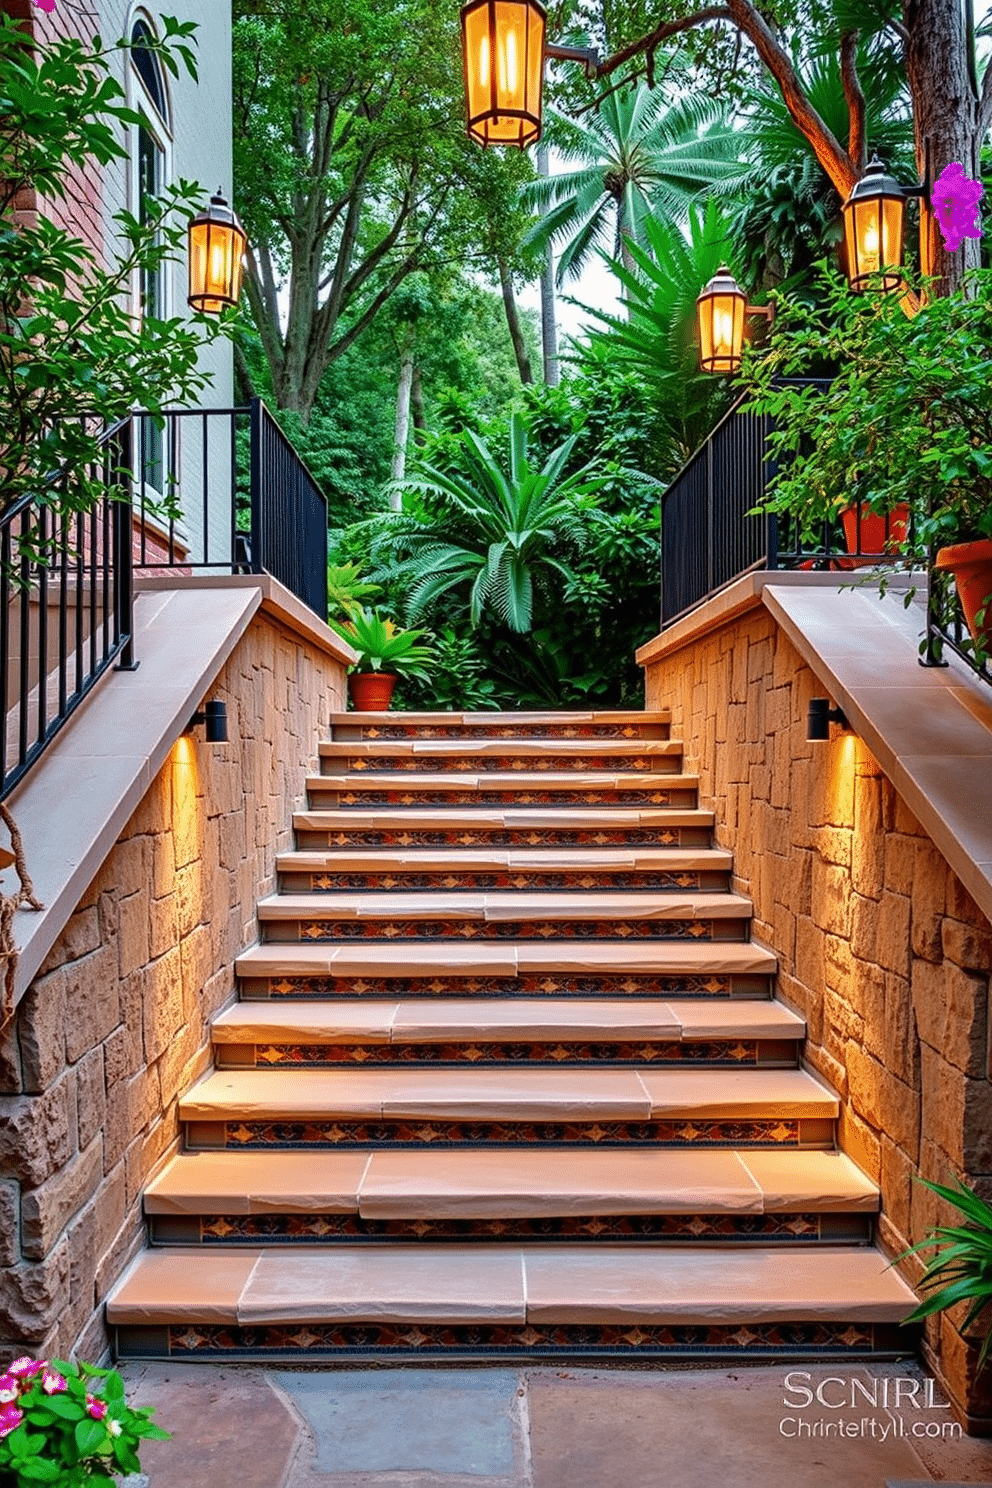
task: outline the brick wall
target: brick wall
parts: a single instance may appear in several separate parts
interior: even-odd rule
[[[140,1191],[153,1168],[178,1140],[176,1098],[209,1064],[208,1022],[234,992],[233,958],[256,939],[255,900],[273,888],[275,854],[291,845],[291,811],[299,805],[331,712],[344,706],[344,667],[260,611],[208,694],[228,701],[230,743],[221,746],[180,739],[97,875],[18,1010],[0,1055],[0,1349],[98,1358],[106,1346],[98,1305],[127,1260],[142,1242]],[[57,830],[59,803],[53,801],[52,830]]]
[[[672,735],[685,741],[687,767],[701,775],[701,804],[716,809],[716,840],[735,854],[735,887],[755,901],[754,934],[780,956],[779,994],[809,1020],[805,1058],[841,1095],[840,1144],[882,1186],[881,1240],[893,1254],[922,1238],[935,1222],[953,1222],[953,1213],[913,1180],[914,1173],[944,1183],[953,1171],[992,1198],[992,1118],[988,1018],[992,928],[859,739],[849,733],[815,745],[805,741],[807,702],[826,691],[766,610],[759,607],[646,668],[646,707],[672,707]],[[964,1415],[983,1429],[992,1426],[992,1389],[974,1385],[975,1356],[947,1317],[927,1325],[926,1349]]]

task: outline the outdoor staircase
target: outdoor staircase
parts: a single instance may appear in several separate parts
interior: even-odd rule
[[[804,1021],[773,997],[776,958],[750,939],[751,903],[731,890],[732,856],[712,846],[713,813],[701,810],[665,713],[418,715],[338,714],[296,828],[297,849],[278,858],[279,892],[258,904],[262,941],[237,961],[241,1000],[214,1020],[215,1068],[180,1100],[186,1147],[149,1183],[144,1200],[150,1243],[107,1303],[119,1357],[278,1360],[569,1357],[848,1358],[908,1352],[914,1338],[898,1325],[916,1301],[872,1241],[879,1191],[834,1144],[838,1097],[801,1065]]]

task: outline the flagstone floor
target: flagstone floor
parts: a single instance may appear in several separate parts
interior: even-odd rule
[[[740,1488],[922,1488],[932,1482],[992,1486],[992,1443],[958,1437],[950,1416],[916,1364],[907,1361],[888,1364],[767,1366],[712,1369],[616,1368],[395,1368],[295,1370],[152,1363],[122,1365],[128,1397],[135,1404],[156,1406],[158,1422],[175,1433],[173,1442],[149,1444],[144,1455],[147,1488],[671,1488],[706,1488],[725,1483]]]

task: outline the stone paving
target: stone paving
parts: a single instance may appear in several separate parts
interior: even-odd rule
[[[736,1488],[919,1488],[936,1481],[948,1488],[992,1488],[992,1443],[962,1437],[938,1391],[914,1362],[892,1364],[739,1366],[695,1369],[596,1367],[294,1369],[129,1363],[122,1367],[130,1401],[156,1407],[157,1420],[174,1434],[172,1442],[149,1444],[143,1458],[147,1488],[656,1488],[733,1483]]]

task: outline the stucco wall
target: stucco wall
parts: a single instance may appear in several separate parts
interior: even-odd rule
[[[989,1079],[989,970],[992,965],[992,928],[857,736],[835,730],[831,743],[806,742],[807,702],[825,690],[769,613],[758,607],[646,667],[646,707],[672,707],[672,735],[685,741],[686,768],[700,773],[700,804],[716,809],[716,841],[735,854],[735,888],[754,899],[755,932],[780,958],[779,995],[808,1019],[807,1060],[842,1096],[840,1144],[882,1186],[881,1240],[895,1254],[951,1216],[913,1176],[945,1182],[952,1171],[992,1195],[992,1090]],[[927,1347],[960,1407],[974,1418],[992,1416],[992,1391],[979,1392],[973,1381],[975,1349],[965,1348],[950,1319],[927,1325]]]
[[[209,1063],[208,1022],[234,991],[233,960],[256,937],[255,900],[273,887],[275,854],[291,844],[293,808],[299,805],[331,712],[344,706],[344,667],[265,612],[258,612],[209,692],[228,703],[230,743],[207,746],[201,734],[180,739],[90,886],[18,1010],[0,1051],[0,1347],[65,1357],[76,1346],[84,1358],[98,1358],[106,1345],[98,1303],[142,1239],[140,1192],[153,1167],[178,1140],[176,1098]],[[59,802],[52,802],[52,831],[58,831]]]

